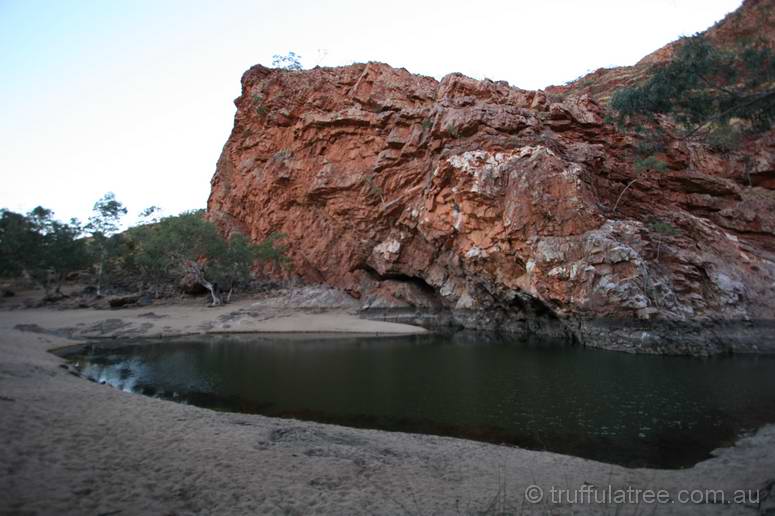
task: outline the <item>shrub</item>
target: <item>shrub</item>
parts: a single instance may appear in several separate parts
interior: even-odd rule
[[[709,132],[706,142],[713,150],[722,153],[727,153],[736,150],[741,143],[742,135],[741,131],[730,125],[722,125],[715,128]]]
[[[663,172],[667,170],[667,164],[653,155],[652,155],[645,158],[635,161],[634,166],[637,171],[641,172],[649,170],[655,170],[653,171]]]
[[[651,156],[665,151],[665,135],[660,131],[655,129],[647,132],[641,131],[643,134],[640,140],[636,144],[635,150],[637,155],[643,157]]]
[[[661,249],[664,237],[680,235],[680,230],[668,222],[663,221],[659,219],[652,218],[647,226],[650,231],[656,235],[654,239],[657,243],[656,260],[659,260],[661,255]]]
[[[680,230],[668,222],[663,221],[658,219],[652,219],[648,225],[649,230],[660,235],[673,236],[680,234]]]
[[[263,103],[263,99],[260,95],[254,94],[252,97],[252,101],[255,112],[259,117],[263,117],[268,113],[268,109]]]

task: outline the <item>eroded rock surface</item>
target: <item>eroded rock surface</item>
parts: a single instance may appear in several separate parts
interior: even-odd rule
[[[644,352],[701,353],[775,350],[775,344],[760,331],[775,315],[775,132],[748,142],[739,151],[721,156],[698,144],[672,141],[662,157],[670,166],[667,172],[646,172],[625,192],[624,188],[638,173],[633,167],[635,139],[604,123],[604,107],[590,95],[569,95],[553,103],[543,92],[520,90],[503,82],[479,81],[454,73],[438,81],[379,63],[293,72],[254,66],[243,75],[234,128],[218,162],[208,206],[208,215],[226,231],[242,231],[258,242],[277,230],[285,234],[294,274],[311,283],[325,283],[345,290],[371,312],[435,312],[464,327],[570,332],[589,345]]]

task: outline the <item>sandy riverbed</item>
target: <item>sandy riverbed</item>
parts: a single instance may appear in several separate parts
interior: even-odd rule
[[[222,413],[126,393],[73,376],[61,366],[64,361],[46,351],[87,337],[161,335],[218,331],[286,331],[384,333],[409,333],[425,331],[412,326],[362,320],[345,308],[329,310],[280,302],[242,302],[224,307],[161,306],[113,311],[44,309],[0,311],[0,514],[373,514],[449,514],[503,511],[518,514],[569,514],[574,513],[633,514],[757,514],[759,506],[678,503],[679,490],[723,490],[731,497],[736,489],[761,490],[762,503],[775,478],[775,426],[770,425],[694,467],[683,470],[630,469],[552,453],[503,447],[459,439],[358,429],[240,414]],[[586,483],[598,488],[666,489],[676,503],[616,507],[575,503],[551,503],[551,489],[576,489]],[[534,483],[544,490],[543,502],[531,505],[524,497],[525,489]]]

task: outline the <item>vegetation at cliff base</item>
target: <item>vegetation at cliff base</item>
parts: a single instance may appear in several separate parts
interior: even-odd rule
[[[206,289],[214,306],[230,301],[232,292],[250,282],[254,265],[258,262],[271,262],[282,266],[287,260],[280,242],[282,234],[274,234],[257,245],[236,231],[226,239],[213,223],[205,218],[204,210],[197,210],[158,219],[158,207],[149,208],[140,213],[141,223],[120,233],[121,219],[128,211],[110,192],[95,203],[93,213],[86,226],[74,219],[67,223],[56,220],[51,210],[39,206],[25,215],[4,209],[0,211],[0,278],[24,278],[45,288],[47,300],[62,298],[61,285],[71,273],[82,273],[93,282],[94,293],[100,298],[106,289],[149,293],[155,297],[185,283],[199,285]]]
[[[253,264],[257,261],[284,263],[286,259],[278,242],[281,234],[274,234],[259,244],[252,244],[243,234],[235,233],[228,238],[224,238],[214,224],[205,219],[203,210],[194,210],[172,217],[161,219],[158,223],[141,225],[128,230],[125,236],[127,246],[125,267],[134,272],[139,279],[149,285],[163,284],[181,278],[186,278],[206,288],[210,294],[212,305],[228,302],[234,289],[249,280]]]

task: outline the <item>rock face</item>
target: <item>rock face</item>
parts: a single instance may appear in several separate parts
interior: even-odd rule
[[[771,321],[775,313],[775,131],[728,155],[715,154],[702,145],[674,141],[662,156],[669,165],[668,172],[646,172],[625,191],[625,186],[638,175],[633,165],[634,136],[621,134],[604,121],[604,106],[591,95],[550,95],[452,74],[438,81],[377,62],[289,72],[255,65],[243,75],[234,128],[219,159],[208,204],[208,215],[228,233],[239,230],[258,242],[277,230],[285,234],[293,273],[308,282],[329,284],[345,290],[370,314],[425,316],[468,327],[572,334],[588,345],[628,351],[702,354],[722,351],[775,351]]]

